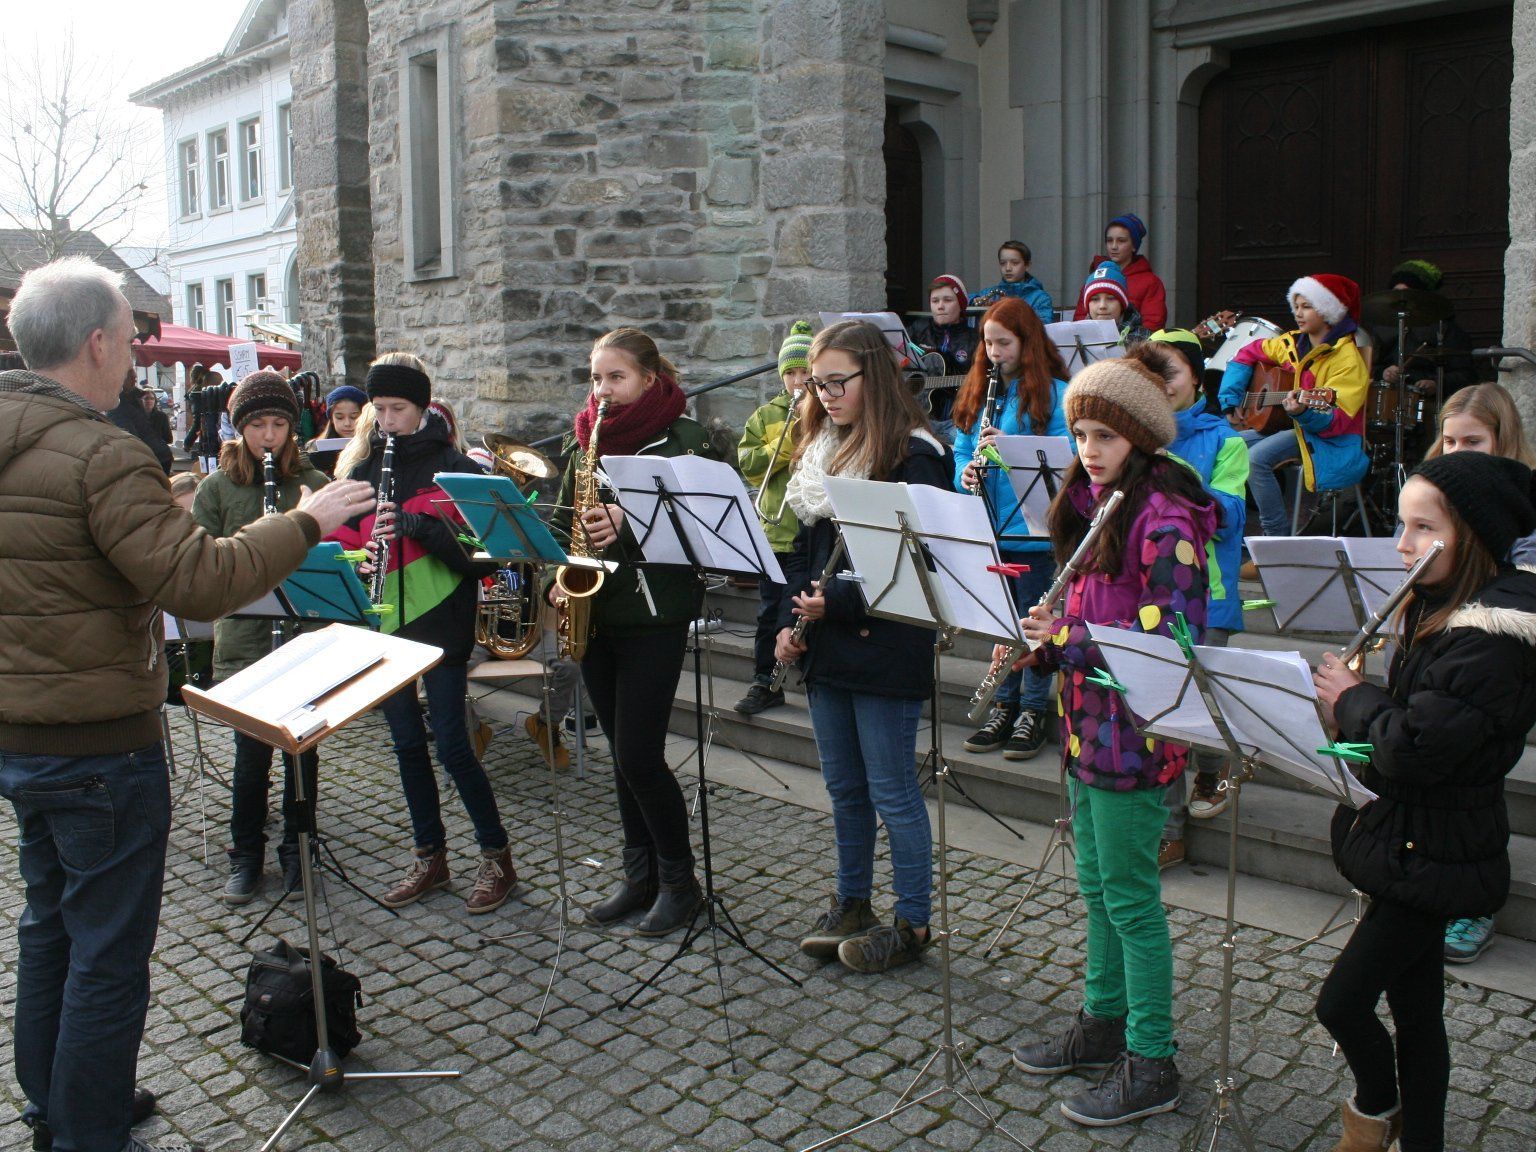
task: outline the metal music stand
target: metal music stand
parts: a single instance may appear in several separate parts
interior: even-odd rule
[[[499,564],[528,563],[536,574],[547,566],[565,564],[570,559],[511,477],[470,474],[438,474],[433,481],[444,490],[476,537],[470,557]],[[557,948],[544,992],[530,1035],[541,1030],[570,931],[583,923],[570,914],[577,905],[568,888],[561,783],[552,753],[554,726],[551,671],[545,663],[540,674],[542,709],[551,747],[541,750],[546,766],[555,845],[557,897],[532,924],[501,934],[480,936],[480,946],[553,933]],[[581,688],[577,686],[579,740],[583,737],[579,704]],[[584,743],[577,744],[578,766],[584,757]]]
[[[256,714],[217,696],[188,686],[183,691],[188,707],[274,747],[299,756],[418,677],[441,659],[442,650],[392,637],[373,636],[383,658],[350,679],[303,702],[302,710],[321,725],[302,739],[296,739],[282,721],[267,713]],[[317,1048],[308,1066],[277,1056],[279,1060],[306,1073],[308,1089],[263,1145],[260,1152],[270,1152],[319,1092],[340,1090],[347,1082],[459,1078],[457,1070],[346,1073],[329,1040],[316,903],[315,873],[310,840],[313,817],[301,823],[299,835],[301,881]],[[324,650],[295,653],[290,644],[242,672],[241,677],[258,669],[270,680],[302,676],[306,663],[322,664],[330,659]],[[302,771],[295,774],[296,800],[302,805],[310,805]],[[331,629],[349,630],[346,625],[334,624]]]
[[[1226,905],[1222,944],[1222,982],[1218,1065],[1211,1099],[1186,1146],[1191,1152],[1216,1152],[1223,1130],[1231,1130],[1245,1152],[1255,1152],[1252,1130],[1243,1111],[1231,1067],[1231,1014],[1237,929],[1235,907],[1241,788],[1262,763],[1284,771],[1348,804],[1371,796],[1354,778],[1345,761],[1365,758],[1363,746],[1327,744],[1323,714],[1306,673],[1280,655],[1229,648],[1206,648],[1193,645],[1186,635],[1177,639],[1090,624],[1089,629],[1110,672],[1096,682],[1119,693],[1134,716],[1145,717],[1137,731],[1227,755],[1231,765],[1224,787],[1230,794]],[[1315,719],[1315,728],[1297,731],[1296,718]],[[1293,705],[1291,715],[1278,712],[1276,702]]]
[[[210,867],[208,827],[206,808],[206,780],[210,776],[228,791],[233,787],[203,747],[200,722],[196,713],[183,705],[183,710],[192,728],[193,748],[193,771],[197,784],[204,866]],[[185,662],[187,646],[191,643],[212,638],[211,625],[198,625],[209,629],[206,637],[193,637],[196,628],[190,628],[185,620],[162,612],[167,627],[176,629],[176,638],[164,641],[167,647],[174,643],[181,646]],[[162,708],[162,729],[173,778],[176,773],[168,706]],[[193,775],[187,775],[177,796],[178,803],[192,783]]]
[[[603,462],[616,497],[633,529],[648,566],[691,571],[698,582],[698,605],[702,606],[707,573],[782,577],[740,477],[726,465],[692,456],[679,458],[609,457]],[[732,917],[716,883],[709,818],[704,682],[701,643],[693,647],[695,735],[698,770],[698,804],[704,877],[704,899],[695,911],[677,951],[620,1003],[627,1008],[658,980],[708,931],[723,1006],[726,1002],[719,938],[721,934],[798,988],[801,981],[750,944]],[[734,1041],[726,1008],[727,1042],[734,1062]]]
[[[1031,1147],[1004,1127],[979,1090],[955,1036],[953,1014],[946,788],[952,770],[943,757],[941,714],[942,654],[961,632],[1008,644],[1020,639],[1013,601],[999,575],[994,587],[967,560],[966,549],[986,548],[995,569],[999,561],[989,519],[979,526],[979,536],[933,532],[913,525],[923,516],[911,499],[915,486],[828,478],[828,492],[870,615],[936,630],[928,762],[935,782],[939,870],[938,886],[939,922],[935,937],[939,943],[942,1026],[940,1041],[888,1111],[808,1146],[803,1152],[817,1152],[914,1107],[950,1094],[979,1117],[984,1127],[1029,1152]],[[918,1094],[918,1088],[930,1074],[940,1075],[940,1083]],[[974,504],[969,496],[934,490],[935,495]],[[871,507],[882,495],[890,498],[887,512],[877,512]],[[943,519],[965,528],[962,516]],[[883,535],[886,547],[869,545]],[[915,602],[911,592],[915,583],[920,598]],[[942,1057],[942,1074],[932,1071]],[[1000,593],[1000,597],[984,598],[985,592]]]

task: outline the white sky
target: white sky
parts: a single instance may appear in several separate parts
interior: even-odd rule
[[[160,111],[130,105],[127,94],[219,52],[232,33],[248,0],[150,0],[149,4],[133,5],[117,0],[4,0],[4,17],[0,24],[0,61],[34,56],[46,62],[55,59],[61,47],[73,37],[77,61],[90,63],[91,71],[110,78],[110,92],[126,120],[144,126],[144,138],[159,154],[161,147]],[[164,242],[167,230],[163,163],[156,162],[152,192],[137,215],[127,242],[151,245]]]

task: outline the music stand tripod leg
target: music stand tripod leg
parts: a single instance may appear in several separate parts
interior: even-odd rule
[[[1058,798],[1058,814],[1053,822],[1051,832],[1038,864],[1031,877],[1029,885],[984,951],[983,956],[989,956],[999,945],[1026,903],[1038,889],[1051,883],[1058,878],[1064,880],[1068,877],[1068,864],[1076,864],[1072,839],[1073,831],[1065,768],[1059,777]],[[1061,873],[1057,874],[1048,873],[1047,867],[1053,856],[1059,854],[1063,857]]]

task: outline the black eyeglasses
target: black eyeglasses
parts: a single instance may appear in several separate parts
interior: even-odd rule
[[[863,375],[862,370],[837,379],[824,380],[811,377],[807,382],[809,386],[833,398],[840,398],[846,393],[846,383]]]

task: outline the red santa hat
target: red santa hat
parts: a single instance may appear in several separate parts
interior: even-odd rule
[[[1347,316],[1358,320],[1360,297],[1360,291],[1357,283],[1346,277],[1333,274],[1322,273],[1299,278],[1291,285],[1287,294],[1287,306],[1297,296],[1301,296],[1332,326],[1337,325]]]

